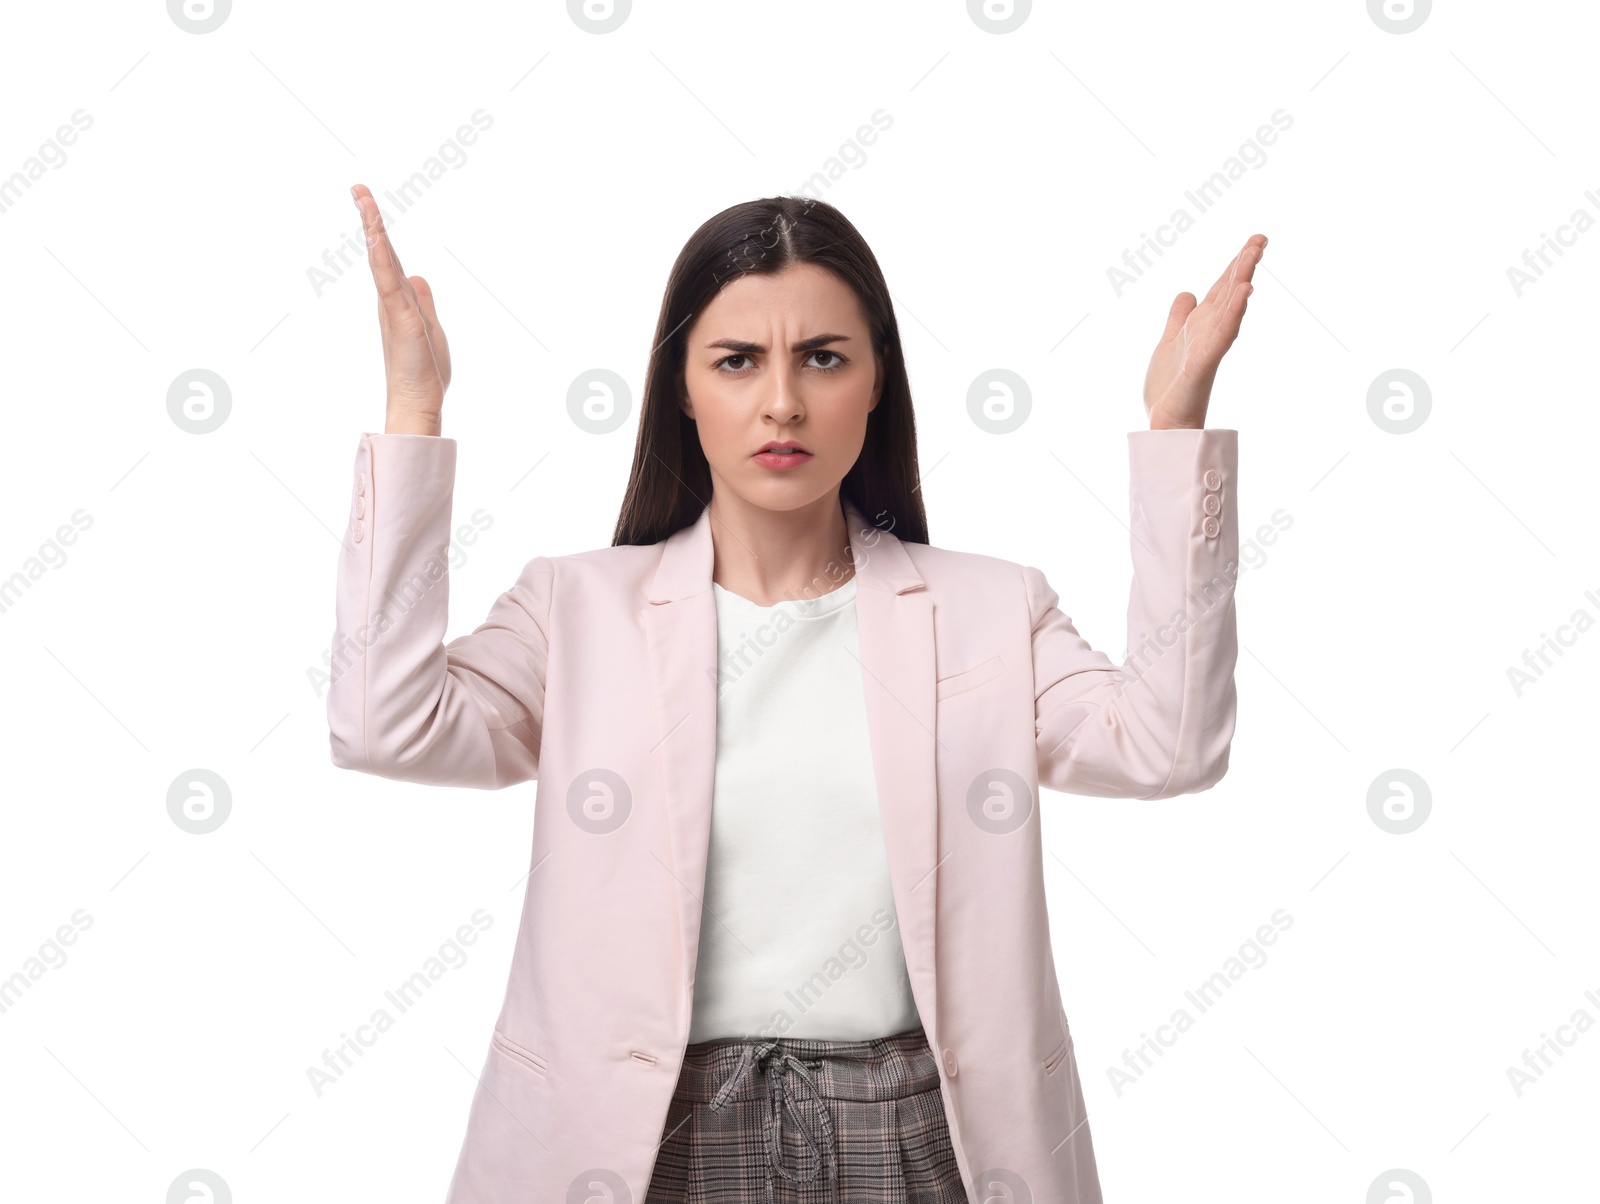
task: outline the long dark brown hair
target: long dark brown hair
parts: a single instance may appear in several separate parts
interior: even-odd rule
[[[682,410],[687,333],[695,318],[727,283],[746,273],[777,273],[798,262],[825,267],[855,291],[885,373],[879,404],[870,412],[862,452],[841,483],[841,495],[857,506],[869,522],[907,542],[928,543],[926,517],[920,492],[912,401],[900,337],[887,285],[874,255],[857,230],[835,206],[805,197],[770,197],[738,204],[711,217],[692,234],[672,267],[661,308],[647,372],[630,477],[614,533],[613,546],[654,544],[695,521],[711,499],[713,483],[695,424]]]

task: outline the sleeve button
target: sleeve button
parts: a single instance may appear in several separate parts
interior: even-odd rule
[[[1203,482],[1206,489],[1214,491],[1219,489],[1221,484],[1220,474],[1214,469],[1207,469],[1203,477]]]
[[[1217,518],[1207,515],[1202,526],[1204,533],[1207,538],[1216,538],[1220,531],[1220,524]]]
[[[354,514],[357,519],[364,517],[364,498],[358,496],[354,505]]]
[[[355,528],[353,535],[354,542],[360,543],[363,539],[363,531],[359,523]]]
[[[1216,493],[1206,493],[1203,499],[1202,507],[1206,515],[1215,515],[1219,514],[1221,508],[1220,495]]]

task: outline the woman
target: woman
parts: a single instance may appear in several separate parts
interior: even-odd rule
[[[444,644],[455,442],[440,435],[451,357],[426,281],[403,274],[369,191],[356,186],[379,300],[388,389],[385,433],[361,435],[348,533],[340,558],[329,723],[334,764],[395,779],[490,789],[538,780],[531,868],[504,1005],[491,1038],[448,1199],[453,1204],[588,1200],[949,1204],[992,1197],[1070,1204],[1100,1201],[1098,1177],[1044,909],[1037,789],[1155,799],[1206,789],[1225,774],[1235,715],[1236,431],[1203,428],[1212,378],[1239,326],[1265,237],[1251,238],[1202,301],[1179,294],[1144,383],[1151,430],[1130,434],[1133,575],[1126,664],[1118,666],[1082,641],[1038,569],[927,543],[907,373],[888,290],[870,249],[836,208],[794,197],[734,205],[697,229],[671,271],[647,374],[633,464],[612,547],[532,560],[475,631]]]

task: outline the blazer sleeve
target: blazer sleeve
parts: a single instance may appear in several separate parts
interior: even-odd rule
[[[537,778],[543,722],[553,564],[543,556],[528,563],[513,586],[496,600],[482,625],[446,644],[452,500],[457,442],[442,436],[364,433],[357,448],[350,520],[340,553],[336,585],[336,619],[327,707],[332,762],[337,766],[384,777],[429,784],[496,789]]]
[[[1239,564],[1236,486],[1237,430],[1208,428],[1137,431],[1129,434],[1131,545],[1134,571],[1127,614],[1127,660],[1120,666],[1089,646],[1058,607],[1058,596],[1036,568],[1023,568],[1031,616],[1039,784],[1052,789],[1085,795],[1155,799],[1208,789],[1225,775],[1235,721],[1237,638],[1234,596]]]

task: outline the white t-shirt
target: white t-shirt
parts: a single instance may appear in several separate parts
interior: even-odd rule
[[[907,976],[891,886],[868,732],[855,609],[856,578],[816,598],[760,605],[713,583],[718,620],[719,674],[713,810],[689,1041],[783,1036],[845,1040],[872,1039],[914,1029],[920,1021]]]

